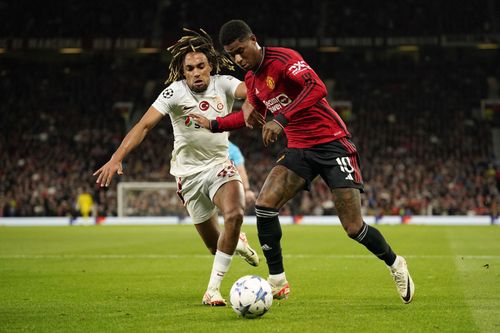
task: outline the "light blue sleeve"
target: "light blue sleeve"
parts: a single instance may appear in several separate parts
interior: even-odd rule
[[[233,143],[230,140],[229,142],[229,159],[237,166],[244,164],[245,161],[240,149]]]

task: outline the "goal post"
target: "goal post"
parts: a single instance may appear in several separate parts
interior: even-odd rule
[[[174,182],[120,182],[117,186],[117,213],[118,217],[136,216],[182,216],[186,215],[185,209],[177,195],[177,184]]]

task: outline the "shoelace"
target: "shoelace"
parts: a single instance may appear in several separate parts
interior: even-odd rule
[[[405,288],[406,286],[406,281],[404,272],[395,272],[393,273],[394,279],[396,283],[399,288]]]

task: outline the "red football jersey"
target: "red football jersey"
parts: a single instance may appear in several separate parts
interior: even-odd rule
[[[263,52],[263,60],[257,70],[247,72],[245,78],[248,100],[264,117],[268,109],[275,116],[287,119],[278,123],[288,122],[284,128],[288,141],[288,148],[308,148],[323,143],[350,136],[346,126],[340,117],[326,101],[327,90],[323,82],[309,65],[305,62],[300,54],[291,49],[275,47],[264,47]]]

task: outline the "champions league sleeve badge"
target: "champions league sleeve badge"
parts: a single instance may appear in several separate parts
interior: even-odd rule
[[[172,88],[168,88],[166,89],[162,92],[162,96],[167,99],[171,98],[173,96],[174,92]]]

